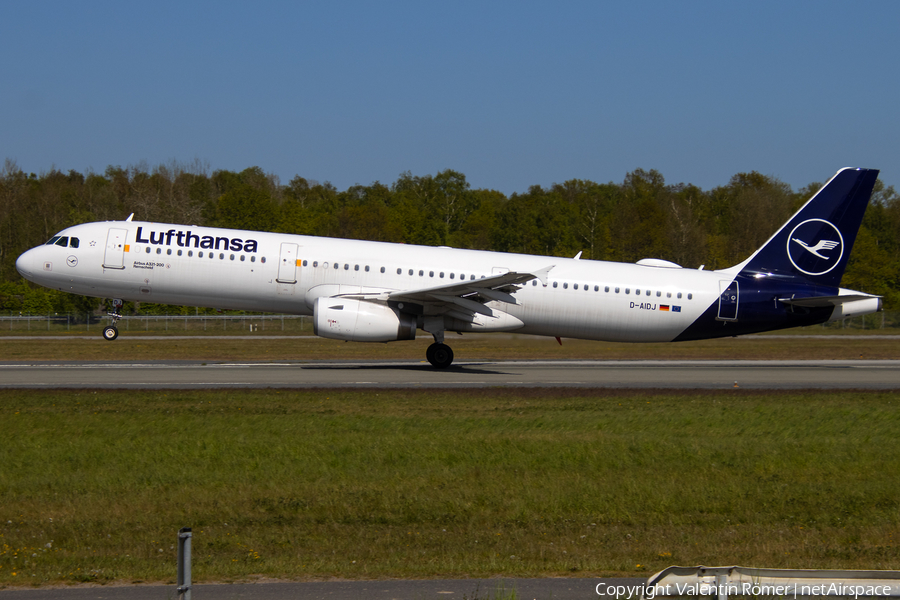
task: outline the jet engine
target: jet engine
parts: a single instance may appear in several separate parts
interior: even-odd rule
[[[402,340],[414,340],[416,333],[416,316],[400,312],[386,305],[352,299],[336,297],[318,297],[314,304],[314,333],[319,336],[332,339],[366,342],[384,342]]]

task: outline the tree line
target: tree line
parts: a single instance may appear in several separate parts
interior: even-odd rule
[[[140,220],[382,241],[570,257],[581,251],[584,259],[633,262],[645,257],[662,258],[689,268],[721,269],[738,263],[765,242],[823,184],[814,182],[796,191],[778,179],[755,172],[735,174],[727,184],[706,191],[692,184],[667,184],[659,171],[638,169],[627,174],[621,183],[601,183],[577,179],[507,195],[494,190],[472,188],[463,173],[447,170],[419,177],[405,171],[391,184],[354,185],[341,192],[332,185],[296,176],[286,184],[255,166],[239,172],[211,169],[201,162],[109,167],[102,173],[52,170],[43,174],[26,173],[8,158],[0,172],[0,309],[37,313],[93,310],[100,301],[31,286],[15,272],[15,259],[24,251],[42,243],[64,227],[91,221],[122,220],[132,213]],[[888,310],[900,309],[900,195],[878,181],[841,285],[884,296]]]

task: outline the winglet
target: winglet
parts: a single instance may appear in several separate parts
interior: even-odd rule
[[[540,281],[543,286],[548,286],[548,277],[549,273],[556,265],[552,265],[531,273],[530,274]]]

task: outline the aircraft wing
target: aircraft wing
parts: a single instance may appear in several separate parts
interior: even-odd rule
[[[393,305],[398,304],[429,305],[428,313],[441,312],[453,313],[468,320],[476,313],[493,317],[493,311],[484,305],[488,302],[497,301],[512,304],[519,304],[513,294],[518,290],[520,285],[536,279],[546,286],[548,273],[556,265],[552,265],[530,273],[512,271],[485,277],[475,280],[464,281],[433,287],[409,290],[400,290],[377,294],[350,294],[345,297],[355,297],[361,299],[386,301]]]

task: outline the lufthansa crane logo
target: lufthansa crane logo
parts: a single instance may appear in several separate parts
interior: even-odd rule
[[[812,276],[824,275],[834,269],[840,261],[843,255],[843,238],[838,228],[831,223],[821,219],[810,219],[799,224],[791,231],[787,241],[787,252],[789,260],[802,273]]]

